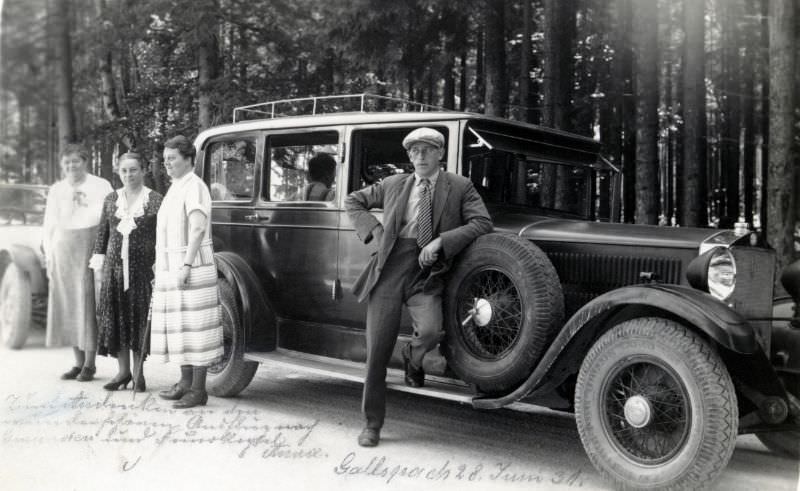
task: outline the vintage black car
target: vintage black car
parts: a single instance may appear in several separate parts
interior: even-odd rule
[[[774,303],[774,252],[746,228],[727,230],[618,224],[619,172],[601,156],[598,141],[550,129],[469,113],[426,110],[424,106],[359,95],[356,110],[348,112],[345,98],[328,97],[266,103],[236,109],[234,123],[209,129],[198,135],[196,171],[205,178],[214,196],[213,231],[224,316],[226,359],[213,369],[212,394],[233,397],[249,384],[260,361],[280,363],[355,381],[363,380],[365,308],[349,290],[373,251],[358,240],[343,208],[345,195],[392,174],[412,171],[400,142],[409,131],[422,126],[434,127],[447,137],[444,169],[470,178],[492,212],[495,232],[478,239],[458,258],[445,291],[446,338],[438,353],[426,356],[427,386],[415,389],[403,385],[399,347],[410,336],[410,323],[405,319],[388,380],[391,388],[468,403],[484,410],[525,402],[574,413],[582,441],[592,462],[616,487],[701,487],[713,481],[729,461],[738,434],[755,433],[771,450],[800,455],[800,331],[793,310],[800,287],[799,265],[784,275],[786,289],[796,297]],[[331,154],[338,164],[331,201],[304,201],[307,161],[320,151]],[[784,311],[782,320],[773,318],[774,304]],[[400,104],[406,111],[379,111]],[[299,105],[314,107],[302,115]]]

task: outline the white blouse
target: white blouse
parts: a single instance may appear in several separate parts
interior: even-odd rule
[[[91,174],[87,174],[83,182],[74,187],[65,179],[61,180],[52,185],[48,193],[43,226],[44,233],[43,244],[45,251],[48,251],[53,234],[58,229],[82,229],[97,226],[101,220],[104,198],[114,190],[107,180]]]

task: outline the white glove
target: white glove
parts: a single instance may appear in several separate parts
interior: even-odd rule
[[[93,254],[89,261],[89,268],[98,271],[102,270],[105,258],[105,254]]]

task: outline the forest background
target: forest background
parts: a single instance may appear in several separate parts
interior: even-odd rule
[[[455,109],[495,115],[588,135],[603,142],[606,157],[623,171],[622,222],[683,226],[730,226],[739,219],[764,234],[778,253],[780,268],[796,255],[796,231],[800,213],[798,159],[800,88],[800,0],[84,0],[0,0],[0,181],[51,183],[58,178],[58,147],[79,139],[93,148],[95,173],[112,178],[116,156],[130,148],[147,156],[157,188],[168,185],[160,165],[161,144],[176,133],[192,136],[205,127],[230,122],[234,106],[304,96],[370,92]]]

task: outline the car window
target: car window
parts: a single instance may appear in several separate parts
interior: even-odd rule
[[[481,145],[473,133],[465,132],[463,175],[469,178],[486,203],[498,205],[514,205],[545,209],[585,218],[590,217],[592,206],[592,188],[593,170],[586,166],[552,162],[540,159],[533,149],[522,146],[515,148],[497,145],[492,147]]]
[[[269,139],[269,162],[268,185],[264,186],[265,192],[264,199],[272,202],[303,201],[316,201],[323,202],[335,200],[337,186],[336,177],[337,160],[339,153],[339,135],[337,131],[305,132],[304,133],[271,135]]]
[[[41,225],[43,222],[44,212],[46,204],[46,189],[35,189],[9,186],[0,188],[0,225]]]
[[[210,144],[206,153],[208,157],[207,167],[208,171],[208,184],[213,201],[251,201],[254,193],[254,179],[256,147],[254,138],[239,138],[214,142]]]
[[[350,191],[357,190],[378,182],[391,175],[406,173],[413,173],[414,169],[402,144],[403,140],[407,134],[420,126],[398,128],[357,130],[353,132],[353,148],[351,160],[353,169],[350,182]],[[449,133],[447,127],[430,126],[445,135],[445,150],[444,155],[446,156],[447,140]],[[440,163],[442,169],[446,170],[446,159]]]

